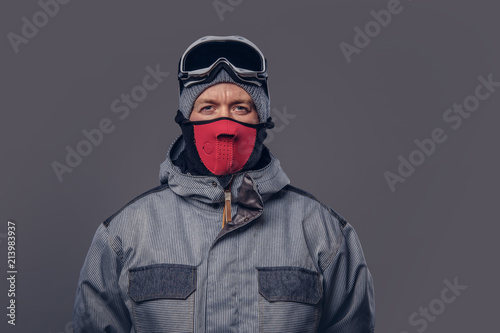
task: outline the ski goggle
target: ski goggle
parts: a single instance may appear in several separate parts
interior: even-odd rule
[[[206,82],[213,80],[221,68],[224,68],[236,82],[247,84],[253,84],[259,86],[263,86],[267,94],[267,62],[264,56],[257,46],[243,37],[237,36],[207,36],[201,38],[189,46],[180,59],[178,77],[179,81],[180,93],[186,87],[195,84]]]

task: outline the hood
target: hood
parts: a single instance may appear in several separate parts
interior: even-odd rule
[[[175,166],[171,161],[176,159],[184,148],[184,141],[181,134],[169,147],[165,161],[160,165],[160,180],[162,184],[168,183],[170,189],[180,196],[189,197],[205,203],[219,203],[224,202],[224,193],[223,189],[215,176],[201,176],[182,173],[179,167]],[[253,183],[253,187],[261,197],[264,203],[273,193],[279,192],[284,186],[290,183],[290,180],[281,168],[279,160],[269,152],[272,161],[262,169],[240,172],[234,174],[231,189],[231,194],[234,199],[238,199],[239,189],[244,179],[250,178]],[[268,147],[263,148],[268,151]]]

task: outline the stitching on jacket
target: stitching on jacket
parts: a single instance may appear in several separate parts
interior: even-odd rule
[[[343,230],[341,230],[342,234],[342,238],[340,239],[338,247],[333,251],[331,255],[327,260],[324,266],[326,267],[322,268],[322,272],[323,272],[327,269],[337,256],[339,254],[339,250],[342,246],[344,242],[345,234],[344,236]]]
[[[317,199],[315,196],[308,192],[304,190],[289,184],[284,187],[285,190],[291,191],[310,198],[314,200],[319,203],[330,212],[330,214],[336,217],[341,225],[342,229],[347,225],[347,221],[340,215],[332,209]]]
[[[113,253],[118,257],[119,261],[119,270],[121,271],[123,267],[124,262],[122,256],[117,253],[115,249],[110,242],[109,231],[107,228],[103,228],[103,232],[105,233],[106,241],[106,243]],[[122,296],[122,292],[118,292],[118,294],[123,303],[124,304],[125,304],[125,300]],[[106,306],[108,306],[112,299],[113,298],[108,298],[106,301]],[[115,281],[117,285],[117,289],[120,290],[119,284],[117,279],[117,281]],[[101,227],[100,225],[99,228]]]
[[[147,191],[139,195],[133,199],[112,215],[103,222],[103,225],[107,228],[112,220],[122,211],[127,207],[135,202],[140,199],[150,194],[154,193],[159,192],[169,187],[167,183],[165,183]]]
[[[284,187],[284,190],[290,191],[307,197],[314,200],[320,204],[326,209],[328,210],[330,214],[336,218],[340,222],[342,236],[338,244],[334,249],[329,257],[325,262],[324,267],[320,267],[321,271],[324,272],[334,260],[338,253],[344,241],[345,236],[343,231],[346,225],[348,224],[346,220],[332,209],[318,200],[315,196],[308,192],[292,185],[289,184]]]
[[[120,261],[120,270],[123,269],[124,265],[123,251],[122,253],[121,249],[116,249],[114,245],[114,243],[110,243],[109,231],[107,228],[105,229],[107,232],[107,241],[108,245],[113,251]]]

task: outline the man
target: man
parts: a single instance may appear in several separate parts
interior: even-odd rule
[[[182,129],[182,135],[174,141],[160,170],[161,185],[137,197],[99,226],[80,274],[73,315],[75,332],[301,332],[366,333],[374,331],[374,295],[372,278],[366,264],[360,243],[352,227],[340,216],[306,192],[290,185],[278,161],[263,144],[267,128],[272,128],[267,80],[267,63],[260,50],[247,39],[237,36],[221,37],[207,36],[193,43],[182,56],[179,66],[180,107],[175,119]]]

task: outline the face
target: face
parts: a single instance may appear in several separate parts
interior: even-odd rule
[[[235,84],[227,83],[219,83],[205,90],[195,101],[189,120],[194,121],[210,120],[222,117],[228,117],[238,121],[253,124],[258,124],[259,120],[255,106],[249,94],[243,89]]]

